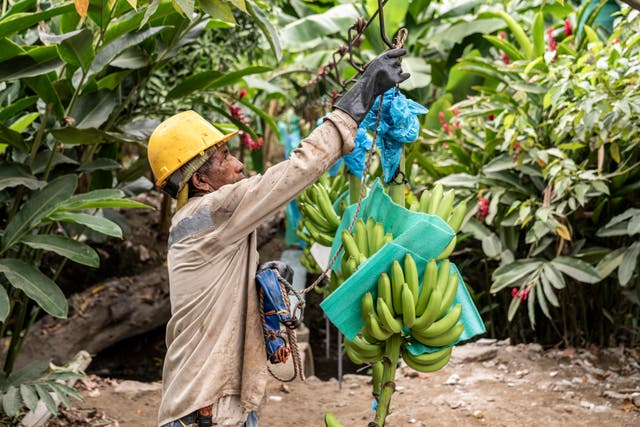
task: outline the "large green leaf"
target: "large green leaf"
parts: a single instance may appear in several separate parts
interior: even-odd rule
[[[541,261],[534,259],[530,259],[526,260],[518,260],[514,262],[502,265],[502,266],[495,270],[492,276],[494,281],[491,287],[491,293],[495,293],[507,286],[515,284],[519,280],[527,276],[543,265]]]
[[[34,77],[23,80],[24,83],[28,86],[44,101],[48,104],[53,104],[53,111],[57,119],[62,120],[64,116],[64,109],[60,97],[53,84],[49,75],[42,75],[40,76]]]
[[[4,412],[9,416],[12,417],[16,416],[22,406],[22,403],[18,388],[12,385],[7,390],[2,397],[2,404]]]
[[[609,276],[615,269],[619,267],[622,261],[626,248],[622,247],[610,252],[605,256],[600,261],[596,267],[596,271],[597,271],[600,277],[605,278]]]
[[[508,321],[511,322],[520,305],[522,301],[521,299],[517,298],[512,298],[511,302],[508,309]]]
[[[139,44],[148,38],[153,36],[164,30],[166,26],[161,26],[144,30],[128,33],[116,39],[112,42],[106,45],[97,52],[90,68],[90,73],[96,73],[100,71],[112,61],[116,57],[125,50],[131,47]]]
[[[484,35],[483,37],[498,49],[505,52],[511,60],[519,60],[524,59],[524,55],[518,50],[518,48],[508,41],[499,37],[491,35]]]
[[[4,322],[9,314],[11,307],[9,297],[6,290],[4,286],[0,285],[0,322]]]
[[[44,403],[48,411],[57,416],[58,405],[51,396],[49,389],[44,387],[44,385],[40,384],[35,384],[36,389],[39,397]]]
[[[571,277],[581,282],[588,283],[597,283],[602,279],[594,267],[585,262],[573,257],[559,256],[550,261],[554,268]]]
[[[89,29],[85,28],[72,37],[63,40],[58,47],[58,51],[62,59],[67,63],[75,66],[79,66],[86,72],[94,59],[95,53],[93,49],[93,32]]]
[[[8,16],[0,21],[0,38],[7,37],[15,33],[34,26],[39,22],[47,20],[55,16],[68,13],[75,13],[74,10],[75,6],[70,2],[69,2],[51,7],[50,8],[40,12],[30,13],[16,13]]]
[[[553,287],[557,289],[563,289],[566,285],[564,277],[559,271],[555,269],[551,263],[545,263],[543,267],[542,274]]]
[[[43,235],[29,235],[24,237],[21,242],[33,248],[54,252],[75,262],[92,267],[98,267],[100,262],[99,256],[94,249],[87,245],[67,237],[55,235]]]
[[[93,230],[106,235],[114,237],[122,238],[122,230],[117,224],[103,217],[96,216],[82,213],[61,212],[57,212],[48,216],[47,219],[54,221],[71,222],[83,225]]]
[[[43,375],[47,370],[49,366],[49,360],[35,360],[31,362],[26,366],[14,371],[9,375],[8,380],[9,384],[16,385],[26,383],[31,383],[36,381],[43,376]]]
[[[172,3],[175,9],[186,17],[192,21],[194,12],[195,4],[194,0],[172,0]]]
[[[203,11],[209,15],[213,20],[235,25],[237,24],[230,6],[229,6],[221,0],[200,0],[200,5]]]
[[[213,89],[224,86],[230,85],[240,80],[243,76],[262,73],[271,71],[271,67],[259,66],[252,66],[227,73],[221,73],[217,71],[206,71],[187,78],[181,83],[180,83],[167,94],[167,99],[173,99],[183,97],[197,90]]]
[[[621,286],[626,286],[632,278],[634,272],[638,266],[638,257],[640,254],[640,242],[636,241],[630,246],[626,250],[623,257],[618,273],[619,282]]]
[[[266,112],[257,107],[251,102],[243,98],[240,102],[263,119],[273,132],[276,137],[280,136],[279,135],[279,131],[276,123],[274,119]]]
[[[4,122],[9,119],[25,110],[35,104],[38,99],[38,96],[29,96],[17,100],[12,104],[0,110],[0,122]]]
[[[31,411],[35,411],[37,404],[39,400],[36,392],[35,391],[33,386],[24,384],[20,384],[20,393],[23,400],[26,405]]]
[[[445,42],[451,45],[462,42],[463,39],[473,34],[491,34],[505,27],[505,23],[501,19],[493,18],[489,18],[487,19],[476,19],[468,21],[461,21],[452,25],[448,25],[445,31],[436,32],[429,41],[431,43],[441,43]]]
[[[429,86],[431,83],[431,65],[422,58],[419,58],[411,56],[403,57],[402,66],[404,72],[410,73],[410,78],[400,84],[401,89],[407,91]]]
[[[152,207],[136,201],[123,198],[125,193],[120,190],[114,189],[100,189],[74,196],[67,201],[59,204],[56,213],[66,211],[90,209],[103,208],[143,208],[148,209]],[[117,194],[110,195],[107,193],[117,193]]]
[[[90,172],[98,170],[118,170],[123,166],[115,160],[108,158],[104,158],[100,157],[89,163],[85,163],[79,167],[79,170],[85,172]]]
[[[69,115],[75,120],[74,126],[80,129],[98,128],[106,122],[116,105],[116,97],[112,92],[103,90],[79,97]]]
[[[67,301],[64,295],[58,286],[48,277],[41,272],[36,268],[20,260],[11,258],[0,259],[0,272],[4,273],[7,279],[14,287],[22,290],[27,296],[33,300],[45,311],[55,317],[66,318],[68,309]]]
[[[281,39],[283,43],[289,50],[296,51],[307,49],[316,45],[326,36],[337,33],[346,34],[347,29],[351,26],[359,14],[353,5],[349,4],[344,4],[332,8],[325,13],[307,16],[291,23],[282,28],[281,35]]]
[[[0,143],[7,144],[17,148],[21,151],[25,153],[29,153],[29,148],[23,138],[21,134],[7,127],[0,123]]]
[[[108,142],[117,141],[118,139],[115,135],[93,128],[79,129],[75,127],[67,127],[63,128],[50,130],[50,133],[58,140],[66,145],[87,145],[98,144]]]
[[[77,185],[77,175],[65,175],[51,181],[44,187],[33,194],[30,198],[19,210],[15,216],[7,226],[2,237],[2,252],[4,252],[9,248],[19,241],[22,236],[39,224],[41,220],[56,209],[56,205],[71,196],[75,190]]]
[[[47,183],[37,179],[36,177],[29,173],[24,165],[16,163],[3,162],[5,163],[0,163],[0,190],[17,186],[22,185],[32,190],[35,190],[43,187]]]
[[[15,56],[0,63],[0,80],[8,80],[39,76],[54,70],[64,64],[63,60],[58,57],[56,47],[54,46],[49,46],[45,48],[38,48],[38,52],[30,51],[27,53]]]
[[[267,17],[257,5],[251,0],[246,0],[247,12],[256,19],[256,23],[266,38],[275,56],[276,61],[280,62],[282,59],[282,51],[280,43],[280,39],[276,30]]]

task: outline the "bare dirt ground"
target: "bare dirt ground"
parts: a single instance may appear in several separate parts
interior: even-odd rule
[[[397,389],[391,403],[393,413],[387,417],[386,426],[548,426],[640,426],[640,370],[639,351],[619,348],[586,350],[582,349],[552,350],[543,351],[538,344],[512,346],[492,340],[481,340],[475,343],[456,347],[452,360],[446,368],[433,374],[420,374],[403,365],[397,373]],[[346,427],[366,426],[371,417],[371,388],[368,375],[345,375],[341,390],[336,379],[322,381],[315,377],[283,385],[274,380],[270,382],[266,400],[259,413],[260,426],[322,426],[325,412],[333,412]],[[160,398],[160,383],[144,383],[89,377],[81,386],[85,399],[50,422],[48,426],[155,426],[156,413]]]

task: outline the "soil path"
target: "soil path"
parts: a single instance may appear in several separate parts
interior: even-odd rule
[[[537,344],[512,346],[492,340],[481,340],[477,343],[456,347],[452,360],[446,368],[433,374],[420,374],[404,366],[397,372],[397,390],[392,399],[392,413],[387,419],[386,426],[546,426],[640,426],[640,368],[637,351],[616,348],[596,350],[544,350]],[[312,376],[304,384],[298,381],[284,385],[271,380],[265,403],[259,413],[262,427],[275,426],[323,426],[323,414],[332,411],[345,426],[366,426],[371,414],[371,387],[367,375],[345,375],[341,390],[336,380],[322,381]],[[160,384],[111,380],[91,377],[86,380],[83,392],[86,400],[50,422],[50,426],[74,425],[81,426],[154,426],[160,395]]]

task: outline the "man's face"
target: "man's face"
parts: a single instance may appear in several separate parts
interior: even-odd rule
[[[222,144],[208,160],[209,164],[208,170],[204,173],[198,172],[193,175],[199,175],[194,178],[194,183],[198,189],[207,192],[214,191],[227,184],[232,184],[241,180],[244,178],[244,164],[231,154],[226,144]]]

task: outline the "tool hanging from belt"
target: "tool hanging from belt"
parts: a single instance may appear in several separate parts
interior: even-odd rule
[[[272,364],[285,363],[291,354],[293,359],[294,371],[292,378],[284,379],[279,377],[269,369],[272,376],[282,382],[292,382],[298,375],[304,382],[304,376],[301,358],[297,343],[296,329],[300,324],[300,317],[304,309],[304,302],[301,296],[291,285],[293,278],[293,270],[287,264],[277,261],[272,261],[260,265],[256,277],[256,282],[258,289],[260,312],[265,344],[268,359]],[[295,295],[298,300],[295,308],[291,311],[289,295]],[[283,337],[283,330],[282,325],[287,336],[287,341]]]

